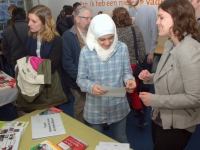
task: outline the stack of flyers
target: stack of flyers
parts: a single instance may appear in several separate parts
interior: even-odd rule
[[[128,143],[121,143],[107,142],[99,142],[99,145],[96,146],[95,150],[130,150],[130,144]]]
[[[0,149],[3,150],[18,150],[19,145],[21,137],[25,129],[28,124],[28,122],[16,122],[4,121],[0,121]]]

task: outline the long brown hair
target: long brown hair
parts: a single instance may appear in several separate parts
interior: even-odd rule
[[[42,42],[46,41],[48,42],[52,41],[55,35],[58,36],[59,36],[58,32],[56,30],[56,25],[54,20],[52,16],[51,10],[47,7],[43,5],[38,5],[36,6],[31,9],[30,8],[29,14],[34,14],[39,18],[43,25],[43,29],[40,34],[41,40]],[[29,30],[29,36],[32,35],[33,35],[33,38],[37,39],[37,33],[34,33]]]
[[[127,27],[128,26],[132,25],[132,20],[126,8],[122,7],[118,7],[113,10],[113,14],[112,18],[115,23],[117,28]]]
[[[158,7],[158,9],[161,9],[166,12],[170,14],[172,18],[174,23],[173,27],[171,27],[174,34],[179,40],[180,41],[184,39],[185,33],[187,34],[185,35],[191,34],[192,36],[192,38],[197,39],[197,38],[199,34],[198,25],[195,15],[195,11],[193,7],[189,1],[187,0],[164,0]]]

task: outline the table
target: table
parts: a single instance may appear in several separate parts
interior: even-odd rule
[[[97,145],[98,145],[100,141],[109,142],[118,142],[97,131],[93,129],[78,121],[62,112],[63,113],[60,113],[66,132],[66,134],[52,137],[48,137],[55,143],[59,143],[60,142],[68,136],[70,135],[74,135],[89,144],[87,150],[94,150]],[[37,110],[35,111],[30,113],[15,120],[13,121],[29,121],[29,124],[23,134],[21,141],[20,140],[19,150],[27,150],[41,142],[45,140],[45,139],[34,141],[32,141],[32,138],[30,117],[39,113],[44,110]]]
[[[18,91],[16,87],[15,79],[14,79],[2,71],[0,71],[0,106],[2,106],[9,103],[14,101],[15,100],[16,100],[18,93]],[[8,80],[8,82],[2,83],[6,80]]]
[[[154,52],[154,54],[161,55],[162,55],[163,51],[164,51],[164,47],[162,46],[157,46]]]

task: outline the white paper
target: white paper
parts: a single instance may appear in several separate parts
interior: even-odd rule
[[[47,115],[43,115],[35,116],[31,116],[32,134],[32,139],[34,140],[48,137],[53,136],[64,134],[66,134],[66,132],[61,118],[60,114],[51,114]]]
[[[100,90],[101,90],[107,91],[107,93],[101,96],[117,97],[125,97],[126,92],[125,87],[121,87],[119,88],[113,87],[101,86]]]
[[[110,150],[107,148],[105,148],[98,145],[99,146],[96,146],[95,150]]]
[[[103,149],[102,150],[106,149],[104,150],[129,150],[130,148],[130,144],[128,143],[121,143],[107,142],[99,142],[98,148],[102,148],[100,149],[99,150]]]

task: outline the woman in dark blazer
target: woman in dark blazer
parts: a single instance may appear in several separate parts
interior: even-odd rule
[[[51,10],[47,7],[43,5],[38,5],[30,9],[28,16],[29,20],[28,26],[29,24],[30,29],[28,34],[29,36],[27,40],[25,56],[34,56],[38,58],[51,60],[50,66],[51,74],[48,74],[48,79],[50,82],[50,84],[45,84],[39,92],[39,93],[33,96],[25,95],[19,91],[16,104],[18,110],[28,112],[38,109],[42,109],[54,106],[58,106],[62,104],[67,102],[67,97],[63,90],[64,88],[63,81],[61,81],[62,77],[61,59],[62,55],[62,40],[57,31],[56,30],[56,25],[51,14]],[[18,84],[18,77],[17,82]]]
[[[155,89],[155,94],[145,92],[141,92],[139,96],[146,106],[152,106],[151,118],[152,120],[152,135],[154,146],[154,150],[183,150],[189,141],[192,134],[195,130],[196,125],[200,123],[200,67],[200,44],[196,41],[198,34],[198,25],[195,16],[195,12],[192,6],[188,0],[166,0],[159,5],[158,10],[158,19],[157,24],[159,28],[159,36],[168,36],[171,38],[166,43],[164,47],[164,52],[160,60],[155,74],[150,74],[147,70],[140,72],[139,78],[143,80],[147,83],[154,83]]]

